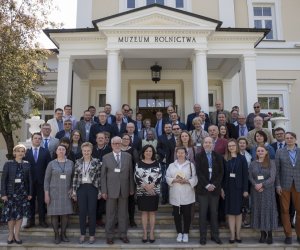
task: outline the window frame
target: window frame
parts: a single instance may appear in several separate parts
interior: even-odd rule
[[[254,28],[254,21],[255,19],[253,7],[271,7],[273,12],[272,14],[273,26],[273,39],[263,39],[267,41],[277,40],[281,40],[283,39],[282,34],[282,27],[281,6],[281,0],[247,0],[248,12],[249,26],[250,28]]]

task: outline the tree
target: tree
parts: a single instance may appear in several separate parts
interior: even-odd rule
[[[53,25],[48,20],[48,14],[53,9],[52,0],[0,0],[0,132],[3,136],[8,150],[7,158],[11,159],[14,145],[13,134],[20,126],[21,121],[29,115],[23,109],[25,103],[29,100],[34,103],[43,99],[41,95],[36,91],[36,87],[44,83],[44,74],[46,66],[43,62],[51,52],[41,49],[39,44],[35,42],[42,29]]]

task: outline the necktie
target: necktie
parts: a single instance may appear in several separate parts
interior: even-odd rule
[[[44,139],[44,148],[47,149],[48,149],[48,139]]]
[[[243,125],[241,128],[241,136],[244,136],[245,134],[245,127]]]
[[[133,143],[133,136],[130,136],[131,143]]]
[[[211,179],[212,173],[212,156],[210,151],[209,153],[208,151],[207,156],[209,167],[209,179]]]
[[[118,154],[116,154],[116,159],[119,169],[120,167],[120,155]]]
[[[283,147],[283,143],[279,143],[279,149],[282,149]]]
[[[34,148],[34,159],[36,163],[38,159],[38,149],[36,148]]]

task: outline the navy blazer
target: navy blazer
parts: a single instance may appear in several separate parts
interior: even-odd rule
[[[62,131],[57,132],[56,136],[54,137],[60,140],[61,139],[64,137],[65,137],[65,132],[66,134],[65,130],[60,130]],[[71,129],[70,134],[70,136],[71,137],[72,131]],[[69,140],[70,139],[71,139],[70,137]]]
[[[225,166],[224,179],[223,188],[225,192],[225,199],[226,197],[226,192],[230,191],[230,186],[229,188],[230,182],[230,173],[235,173],[234,184],[234,188],[243,190],[243,192],[248,192],[248,165],[245,156],[238,154],[236,159],[235,160],[227,161],[225,159]]]
[[[110,133],[111,139],[113,136],[113,130],[111,125],[106,122],[104,125],[100,124],[101,123],[96,123],[91,126],[89,137],[89,141],[94,145],[96,145],[96,137],[97,133],[101,132],[105,132],[105,131]]]
[[[122,137],[123,134],[126,133],[126,128],[127,124],[126,123],[122,121],[120,128],[120,129],[119,131],[117,123],[114,123],[112,124],[113,136],[117,136]]]
[[[38,159],[36,163],[33,156],[33,152],[32,148],[28,149],[26,152],[24,159],[25,160],[29,162],[31,166],[31,170],[32,178],[33,182],[36,182],[42,185],[44,184],[44,182],[45,172],[49,162],[51,161],[51,156],[48,150],[42,147],[40,147],[39,150]]]
[[[208,184],[212,184],[216,187],[214,191],[210,192],[214,195],[220,195],[221,193],[221,189],[223,181],[224,168],[224,164],[223,157],[219,154],[214,151],[212,151],[212,175],[210,180],[209,177],[209,170],[208,172],[209,167],[208,160],[206,154],[207,153],[203,150],[202,152],[196,155],[196,171],[198,179],[198,183],[196,189],[197,194],[200,195],[206,195],[209,191],[205,188]]]
[[[3,168],[3,172],[1,178],[1,196],[5,196],[14,194],[15,179],[16,173],[17,168],[19,163],[18,163],[14,160],[10,160],[5,163]],[[24,183],[26,191],[28,196],[32,196],[33,191],[32,188],[32,180],[31,167],[29,162],[23,160],[22,165],[24,173]]]
[[[141,153],[142,149],[142,140],[136,135],[134,135],[133,140],[133,142],[129,145],[132,145],[130,146],[134,148],[139,152],[137,153]]]
[[[116,118],[114,115],[110,114],[111,115],[107,116],[107,123],[110,116],[111,119],[111,123],[109,123],[111,126],[114,122],[115,124]]]

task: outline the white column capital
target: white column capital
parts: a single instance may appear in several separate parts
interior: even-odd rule
[[[108,56],[109,55],[119,55],[120,53],[120,49],[112,49],[106,48],[105,50]]]
[[[241,62],[244,61],[254,60],[255,62],[257,55],[255,54],[243,54],[240,59]]]
[[[207,51],[209,50],[205,49],[194,49],[194,55],[207,55]]]

